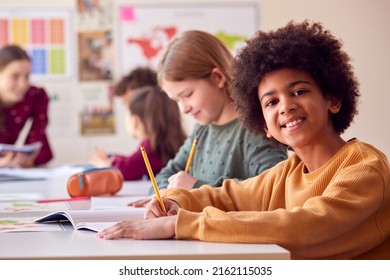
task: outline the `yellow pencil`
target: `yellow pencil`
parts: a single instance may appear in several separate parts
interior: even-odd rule
[[[155,178],[150,165],[147,155],[143,146],[140,146],[141,152],[147,169],[154,189],[155,193],[160,205],[162,211],[166,214],[166,210],[161,198],[159,190],[156,183]]]
[[[185,169],[185,172],[188,173],[190,167],[195,151],[197,145],[198,139],[199,138],[195,137],[193,142],[191,150],[189,156]]]

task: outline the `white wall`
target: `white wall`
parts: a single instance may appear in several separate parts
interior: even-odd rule
[[[260,16],[259,28],[266,30],[277,28],[292,20],[300,21],[304,19],[320,21],[338,37],[343,39],[345,48],[352,58],[356,73],[361,85],[361,100],[359,113],[354,123],[347,131],[344,136],[345,140],[354,137],[368,142],[378,147],[390,158],[389,129],[388,123],[390,119],[387,109],[390,101],[387,91],[387,82],[390,72],[390,18],[388,14],[390,10],[390,1],[386,0],[296,0],[292,1],[282,0],[259,0]],[[117,104],[117,134],[113,136],[80,136],[77,127],[77,117],[80,100],[78,93],[78,81],[64,84],[41,84],[50,88],[65,88],[68,93],[69,114],[67,118],[56,119],[56,108],[51,108],[49,133],[56,157],[53,163],[79,163],[86,162],[94,146],[99,145],[109,151],[122,151],[127,153],[136,148],[138,142],[129,138],[124,131],[123,117],[123,109],[119,101]],[[0,0],[0,5],[20,5],[49,6],[56,5],[74,7],[75,0]],[[161,3],[168,2],[163,0],[143,1],[118,0],[114,3]],[[169,2],[179,2],[198,3],[201,1],[181,0]],[[186,126],[189,131],[193,122],[186,118]],[[230,0],[221,2],[240,2],[240,0]],[[74,128],[71,130],[67,129],[67,125]],[[205,0],[200,2],[210,2]]]

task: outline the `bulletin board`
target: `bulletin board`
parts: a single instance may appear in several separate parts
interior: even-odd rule
[[[43,8],[33,7],[11,7],[7,6],[0,9],[0,46],[8,44],[17,44],[27,51],[32,60],[32,68],[31,79],[36,80],[42,79],[45,81],[71,79],[74,74],[70,63],[74,61],[71,42],[75,42],[70,9],[62,7]]]
[[[147,66],[156,68],[161,54],[170,40],[177,34],[190,29],[196,29],[206,31],[216,36],[226,43],[233,52],[243,44],[245,39],[253,35],[257,30],[259,26],[259,12],[258,3],[254,2],[226,3],[214,3],[202,3],[192,4],[188,3],[156,4],[127,4],[119,5],[116,9],[118,21],[117,28],[119,67],[118,71],[120,75],[124,75],[129,71],[138,66]]]

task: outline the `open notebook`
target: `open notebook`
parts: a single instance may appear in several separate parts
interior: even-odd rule
[[[94,210],[79,210],[61,211],[57,211],[39,218],[34,222],[40,223],[65,222],[69,221],[75,230],[82,229],[91,230],[97,232],[102,230],[118,222],[128,220],[132,220],[143,219],[145,208],[138,208],[129,207],[125,208],[116,209]]]
[[[40,142],[34,142],[34,143],[23,145],[5,144],[0,143],[0,152],[4,152],[8,151],[15,152],[19,152],[23,153],[30,154],[42,147],[42,143]]]

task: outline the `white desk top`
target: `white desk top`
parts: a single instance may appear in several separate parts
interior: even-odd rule
[[[290,252],[277,245],[255,244],[216,243],[197,241],[167,240],[133,240],[129,239],[107,240],[97,238],[95,232],[78,230],[45,232],[28,232],[0,233],[0,259],[290,259]],[[0,193],[30,193],[35,192],[40,193],[47,199],[69,197],[66,190],[66,184],[69,174],[43,180],[0,182]],[[139,196],[147,196],[150,186],[150,182],[126,182],[118,195]],[[71,204],[73,209],[85,209],[89,207],[89,201],[81,202]],[[24,216],[29,215],[28,213],[16,213],[16,215]],[[0,213],[1,218],[5,213]]]
[[[0,259],[289,259],[290,255],[288,251],[276,245],[256,244],[239,244],[215,243],[196,241],[166,240],[134,240],[128,239],[106,240],[97,238],[94,232],[80,231],[46,232],[40,232],[6,233],[0,234]]]

